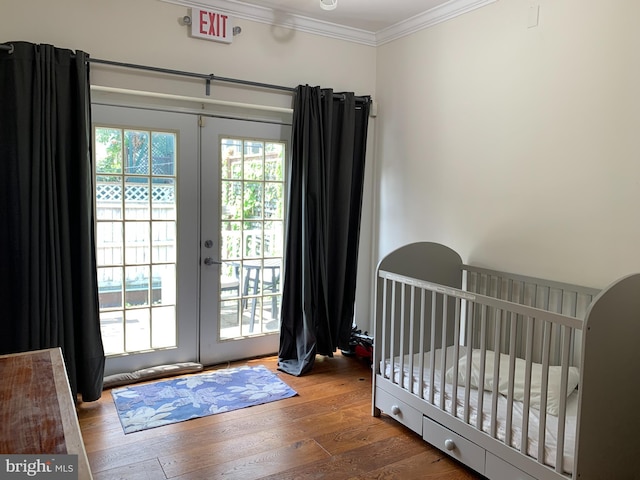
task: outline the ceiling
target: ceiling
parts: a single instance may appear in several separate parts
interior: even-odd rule
[[[468,12],[499,0],[337,0],[337,8],[331,11],[323,10],[320,6],[320,0],[160,0],[190,7],[218,10],[226,12],[234,19],[246,19],[373,46],[377,46]]]
[[[337,8],[331,11],[321,9],[319,0],[241,0],[245,3],[270,8],[274,10],[290,14],[301,15],[309,18],[375,33],[436,7],[449,2],[449,0],[338,0]]]

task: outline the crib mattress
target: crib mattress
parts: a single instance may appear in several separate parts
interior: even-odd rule
[[[562,471],[572,474],[574,454],[577,418],[578,394],[575,390],[567,399]],[[479,395],[483,395],[482,418],[482,430],[490,435],[491,427],[492,392],[484,390],[480,391],[470,387],[468,424],[477,426]],[[555,469],[557,444],[558,416],[546,414],[544,463]],[[540,422],[540,411],[530,407],[526,451],[528,456],[538,459],[538,442]],[[513,400],[512,423],[509,441],[510,446],[520,451],[522,442],[522,428],[524,411],[523,403]],[[402,382],[404,389],[409,390],[411,381],[413,390],[416,395],[420,388],[420,354],[415,354],[413,361],[413,373],[409,374],[410,364],[410,356],[404,356]],[[496,437],[505,444],[508,401],[505,396],[498,394],[496,421]],[[441,402],[441,351],[437,350],[435,357],[433,406],[439,406]],[[427,402],[430,396],[430,380],[431,376],[430,353],[424,353],[423,386],[422,396]],[[459,385],[456,394],[456,417],[464,419],[465,387]],[[453,411],[453,384],[444,382],[444,408],[450,415]],[[400,385],[400,358],[395,356],[393,372],[393,382]],[[388,359],[380,364],[384,378],[391,379],[391,365]],[[446,367],[452,366],[455,356],[454,347],[448,347],[446,353]],[[465,353],[464,347],[459,347],[459,356],[462,357]]]

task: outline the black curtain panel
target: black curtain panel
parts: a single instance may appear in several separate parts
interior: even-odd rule
[[[317,354],[331,357],[337,348],[348,350],[354,312],[358,250],[370,98],[356,98],[353,93],[334,94],[333,90],[299,85],[295,91],[288,201],[288,212],[278,369],[293,375],[301,375],[311,370]]]
[[[90,94],[88,54],[24,42],[12,42],[0,51],[0,244],[2,286],[0,290],[0,354],[56,347],[62,349],[73,394],[80,393],[85,401],[97,400],[101,395],[105,361],[99,322],[94,230],[91,141]]]

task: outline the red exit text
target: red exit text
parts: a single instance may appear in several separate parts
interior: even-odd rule
[[[200,9],[192,9],[192,15],[191,36],[210,40],[219,41],[227,43],[231,43],[232,39],[232,28],[229,16],[223,13]]]

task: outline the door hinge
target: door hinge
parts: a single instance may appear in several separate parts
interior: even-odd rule
[[[198,123],[199,127],[205,127],[205,117],[200,115],[199,118]]]

